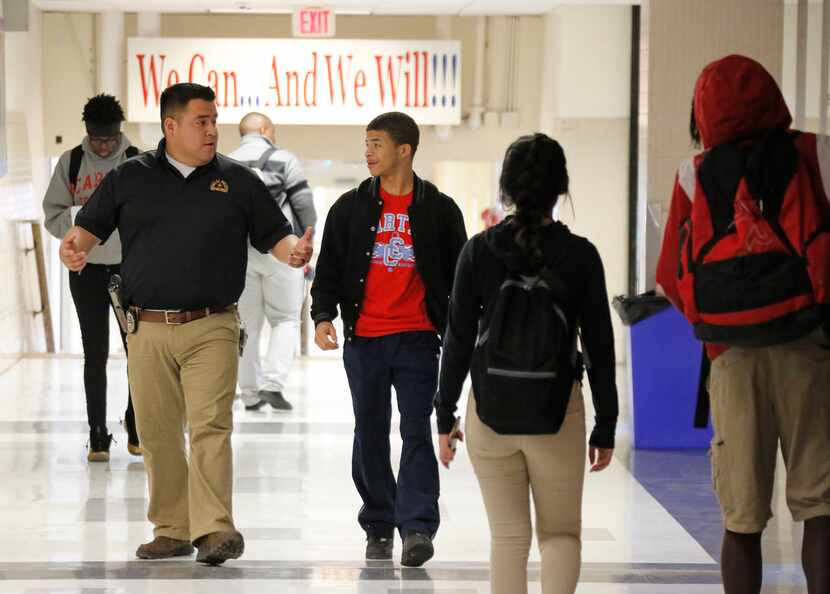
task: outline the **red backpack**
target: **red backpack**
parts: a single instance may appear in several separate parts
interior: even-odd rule
[[[678,285],[687,318],[694,326],[697,337],[706,342],[728,345],[756,347],[784,343],[807,334],[825,321],[830,295],[830,208],[817,174],[811,175],[803,155],[796,146],[815,146],[815,135],[773,130],[756,142],[719,145],[694,159],[697,178],[690,217],[680,227]]]

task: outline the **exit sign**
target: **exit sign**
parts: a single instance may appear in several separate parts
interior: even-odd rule
[[[296,37],[333,37],[335,34],[335,17],[334,13],[331,9],[313,8],[303,8],[295,10],[293,18],[293,35]]]

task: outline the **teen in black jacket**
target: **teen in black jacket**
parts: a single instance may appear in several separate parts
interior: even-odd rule
[[[365,282],[373,252],[378,221],[382,208],[379,177],[365,179],[358,187],[345,193],[337,200],[328,213],[311,293],[312,299],[311,316],[315,323],[335,320],[340,307],[346,340],[354,336],[354,328],[364,296]],[[439,191],[433,184],[414,175],[413,200],[409,212],[417,270],[425,286],[427,312],[432,322],[442,335],[446,325],[448,303],[452,288],[457,258],[467,238],[462,212],[453,200]]]
[[[316,344],[325,351],[338,348],[338,336],[332,323],[341,308],[345,338],[343,357],[356,419],[351,474],[363,502],[357,520],[367,536],[366,559],[387,560],[392,558],[395,528],[403,541],[401,565],[420,566],[434,555],[432,540],[440,525],[438,468],[431,430],[432,401],[437,387],[439,345],[444,331],[456,260],[466,238],[462,214],[453,201],[413,173],[413,159],[419,143],[419,128],[409,115],[391,111],[375,118],[366,129],[366,162],[372,177],[341,197],[332,207],[326,219],[316,277],[311,292]],[[394,387],[401,421],[402,450],[397,478],[390,463],[391,388]]]

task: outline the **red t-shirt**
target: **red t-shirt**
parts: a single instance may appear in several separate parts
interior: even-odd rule
[[[411,331],[436,331],[426,312],[425,288],[416,268],[408,210],[412,200],[412,194],[397,196],[387,193],[381,188],[381,198],[384,204],[376,232],[375,242],[367,277],[364,299],[355,330],[356,335],[362,337],[376,337]]]

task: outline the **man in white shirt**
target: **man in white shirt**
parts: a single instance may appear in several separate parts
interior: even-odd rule
[[[249,334],[248,345],[240,362],[239,385],[246,410],[258,410],[266,403],[276,410],[289,411],[292,407],[283,394],[298,342],[301,310],[305,294],[305,273],[278,261],[269,254],[262,254],[249,246],[248,263],[245,288],[238,304],[240,315]],[[299,161],[294,154],[276,146],[275,127],[269,118],[261,113],[251,112],[243,117],[239,126],[242,145],[228,156],[255,168],[284,214],[301,235],[309,226],[313,229],[317,219],[312,194]],[[260,333],[266,318],[270,328],[268,348],[261,362],[259,349]]]

